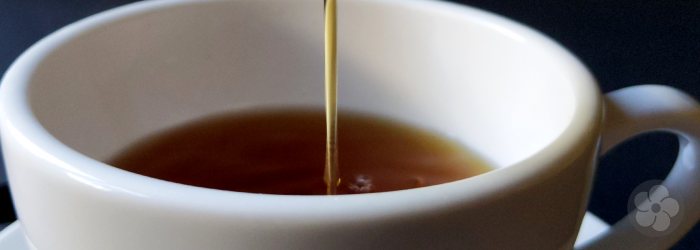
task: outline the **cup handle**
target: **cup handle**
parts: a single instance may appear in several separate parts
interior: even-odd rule
[[[605,123],[602,134],[600,149],[602,154],[624,140],[641,133],[658,130],[671,132],[678,136],[680,145],[678,157],[669,175],[663,182],[662,186],[666,188],[671,196],[679,198],[684,214],[677,227],[667,235],[658,237],[647,236],[636,230],[631,219],[636,219],[637,208],[605,232],[576,249],[581,250],[620,250],[631,249],[638,250],[667,249],[671,247],[689,231],[700,218],[700,160],[700,105],[690,96],[674,88],[656,85],[642,85],[622,89],[610,93],[605,96]]]

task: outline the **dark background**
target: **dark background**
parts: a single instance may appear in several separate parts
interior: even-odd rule
[[[581,59],[597,77],[603,93],[629,86],[644,84],[663,84],[678,88],[700,99],[700,1],[658,0],[590,0],[572,1],[550,0],[531,1],[525,0],[462,0],[456,1],[494,12],[534,27],[563,44]],[[596,176],[589,210],[609,223],[614,223],[627,213],[627,200],[635,187],[645,181],[655,179],[663,179],[668,173],[677,155],[678,141],[672,134],[654,133],[635,138],[602,157]],[[13,60],[24,50],[41,38],[61,27],[89,15],[134,1],[126,0],[0,0],[0,72],[4,72]],[[15,220],[7,187],[2,187],[0,193],[0,222],[9,222]],[[685,238],[672,249],[700,249],[700,226],[696,226]],[[0,171],[0,184],[4,185],[4,171]]]

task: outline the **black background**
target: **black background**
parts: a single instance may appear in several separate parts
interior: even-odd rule
[[[581,59],[596,76],[604,93],[629,86],[644,84],[663,84],[678,88],[700,99],[700,1],[656,0],[600,0],[572,1],[550,0],[531,1],[523,0],[464,0],[459,2],[494,12],[534,27],[563,44]],[[678,145],[677,138],[669,134],[655,133],[637,137],[602,157],[596,176],[589,210],[609,223],[614,223],[627,213],[627,201],[633,189],[644,181],[665,178],[677,155]],[[5,71],[12,61],[24,50],[41,38],[65,25],[92,14],[131,2],[127,0],[49,0],[45,1],[29,0],[0,0],[0,72]],[[696,226],[685,238],[672,249],[700,249],[700,226]],[[0,214],[0,222],[15,220],[6,186],[0,193],[0,208],[6,208]]]

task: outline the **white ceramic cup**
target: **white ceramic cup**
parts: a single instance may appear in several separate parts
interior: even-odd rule
[[[439,1],[415,0],[343,0],[339,2],[340,107],[382,115],[443,133],[464,143],[499,169],[468,179],[424,188],[382,193],[338,196],[283,196],[241,193],[207,189],[158,180],[123,171],[100,162],[140,138],[158,130],[215,113],[265,106],[323,106],[323,4],[321,0],[279,0],[191,1],[144,1],[101,13],[68,26],[43,39],[22,55],[5,74],[0,91],[2,146],[17,212],[29,240],[37,250],[332,249],[572,249],[585,211],[601,137],[602,152],[632,135],[661,128],[678,134],[682,141],[680,157],[664,185],[684,200],[685,217],[672,234],[655,238],[641,235],[625,219],[583,249],[665,249],[675,242],[698,220],[698,145],[700,110],[693,100],[677,90],[659,86],[641,86],[621,90],[602,97],[591,74],[575,57],[544,35],[507,19],[475,9]]]

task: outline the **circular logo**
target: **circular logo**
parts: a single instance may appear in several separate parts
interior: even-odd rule
[[[674,231],[679,225],[683,218],[684,212],[683,205],[680,197],[672,193],[663,185],[663,181],[659,180],[651,180],[643,183],[636,187],[629,198],[628,205],[629,219],[633,226],[641,233],[647,236],[654,237],[659,237],[667,235]]]

